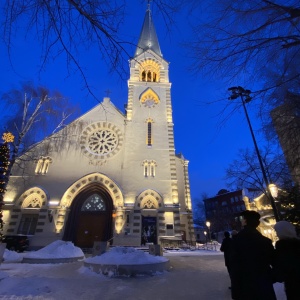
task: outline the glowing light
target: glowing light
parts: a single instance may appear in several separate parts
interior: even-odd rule
[[[14,135],[12,133],[8,132],[4,133],[3,133],[2,137],[3,141],[7,143],[15,141],[14,140]]]
[[[54,206],[58,205],[59,204],[59,200],[50,200],[49,203],[49,205]]]

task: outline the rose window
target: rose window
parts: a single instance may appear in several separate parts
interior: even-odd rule
[[[91,134],[91,135],[88,140],[88,146],[92,153],[99,154],[105,155],[111,152],[116,148],[118,144],[118,140],[117,136],[114,132],[107,130],[103,129],[105,130],[100,130]]]
[[[98,122],[90,125],[84,129],[81,135],[80,140],[81,147],[83,154],[87,156],[91,159],[98,160],[106,160],[119,152],[122,146],[123,142],[123,137],[121,132],[119,128],[111,123],[105,122]]]

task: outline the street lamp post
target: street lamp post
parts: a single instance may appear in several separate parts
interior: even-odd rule
[[[260,155],[259,151],[253,131],[251,123],[248,114],[245,103],[247,103],[251,101],[250,90],[246,90],[240,86],[236,87],[232,87],[228,89],[232,93],[230,97],[229,96],[229,100],[234,100],[240,97],[241,99],[244,110],[248,124],[251,134],[260,166],[263,176],[264,181],[266,186],[267,196],[270,200],[274,215],[276,221],[279,221],[280,219],[275,202],[275,201],[270,190],[270,186],[269,181],[267,177],[265,169],[263,165],[262,159]]]
[[[211,242],[210,226],[212,224],[208,221],[207,220],[206,225],[208,229],[208,241]]]
[[[207,233],[208,232],[204,231],[205,239],[206,244],[207,242]]]

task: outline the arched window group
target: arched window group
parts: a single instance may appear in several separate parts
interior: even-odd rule
[[[159,82],[160,78],[160,65],[155,61],[151,59],[148,59],[140,63],[140,81],[151,82]]]
[[[37,163],[35,171],[36,174],[40,174],[44,175],[44,174],[48,173],[49,167],[52,162],[52,159],[48,156],[49,157],[45,157],[41,156],[37,161]]]
[[[157,165],[155,161],[153,160],[146,160],[143,162],[144,172],[144,177],[155,177],[156,173],[156,167]]]
[[[156,72],[151,71],[153,72],[150,71],[150,70],[148,71],[143,71],[142,74],[142,81],[153,82],[157,82],[157,76]]]

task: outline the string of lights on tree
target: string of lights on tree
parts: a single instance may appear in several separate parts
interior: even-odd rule
[[[3,219],[3,207],[4,203],[3,200],[6,189],[7,183],[8,183],[9,175],[7,171],[10,163],[10,153],[9,144],[7,143],[13,142],[14,138],[14,136],[10,133],[4,133],[2,137],[2,138],[4,142],[0,144],[0,241],[2,241],[3,237],[3,228],[4,224]]]

